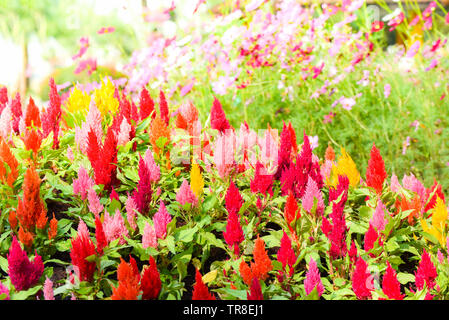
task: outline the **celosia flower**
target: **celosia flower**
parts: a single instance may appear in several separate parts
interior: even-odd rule
[[[273,182],[273,175],[269,174],[267,174],[267,170],[262,163],[258,162],[256,164],[255,173],[254,177],[250,184],[250,189],[252,193],[256,193],[259,192],[266,196],[268,192],[268,194],[273,195],[273,188],[272,190]]]
[[[157,182],[160,178],[160,168],[156,163],[153,156],[152,152],[150,148],[148,148],[145,153],[144,157],[144,161],[149,171],[150,175],[150,181],[153,182]]]
[[[371,291],[372,291],[374,287],[372,283],[370,272],[369,273],[367,263],[362,259],[364,258],[359,257],[356,263],[355,269],[352,276],[352,288],[358,299],[363,300],[367,299],[371,299],[372,295]]]
[[[171,219],[171,216],[167,210],[163,201],[161,199],[160,204],[160,206],[153,218],[154,227],[156,235],[157,238],[164,239],[166,235],[167,231],[167,227],[168,223],[170,223]]]
[[[41,257],[35,253],[35,257],[33,262],[30,261],[25,250],[21,249],[20,245],[15,236],[13,236],[12,243],[7,256],[8,264],[8,274],[12,283],[17,291],[27,290],[37,284],[44,270],[44,265]]]
[[[404,296],[400,291],[400,284],[397,278],[397,276],[396,272],[391,266],[389,262],[387,262],[387,269],[383,277],[382,282],[382,290],[384,294],[388,296],[389,299],[399,300],[403,300]]]
[[[152,116],[153,120],[156,115],[154,111],[154,102],[146,88],[144,87],[141,92],[140,95],[140,106],[139,104],[140,110],[140,119],[143,120],[145,119],[152,114]]]
[[[360,175],[353,160],[346,152],[343,147],[341,150],[341,156],[338,158],[337,165],[333,167],[333,180],[331,184],[335,186],[339,175],[346,175],[348,178],[351,186],[355,187],[360,181]]]
[[[316,215],[321,215],[324,211],[324,204],[322,194],[315,181],[309,176],[304,194],[302,198],[302,205],[305,211],[309,213],[311,213],[312,207],[313,209],[315,198],[317,203],[316,208]]]
[[[30,96],[28,105],[25,114],[25,123],[26,127],[31,127],[40,128],[41,126],[41,122],[39,110],[35,104],[34,100],[33,100]]]
[[[421,224],[424,232],[426,232],[434,236],[440,243],[443,247],[445,238],[444,233],[447,219],[448,215],[447,209],[442,199],[437,196],[436,204],[433,210],[432,219],[432,223],[430,227],[428,225],[426,221],[422,219]]]
[[[293,230],[291,225],[294,220],[300,217],[300,211],[298,211],[299,208],[296,200],[291,190],[290,189],[284,209],[284,216],[290,230]]]
[[[306,274],[306,278],[304,282],[304,287],[307,295],[309,295],[313,290],[313,289],[317,288],[318,295],[319,297],[323,294],[324,290],[324,286],[323,286],[317,265],[314,259],[312,258],[311,257],[309,264],[309,268],[307,273]]]
[[[94,186],[94,182],[93,181],[89,176],[86,170],[83,166],[80,166],[79,170],[78,171],[78,178],[74,180],[73,181],[73,190],[74,194],[79,195],[80,195],[82,200],[85,200],[87,196],[89,190]]]
[[[140,291],[140,287],[139,283],[140,279],[140,274],[133,268],[133,264],[131,261],[132,257],[130,257],[130,263],[126,263],[121,257],[120,259],[121,261],[117,269],[118,288],[112,287],[113,293],[111,297],[112,300],[137,300]]]
[[[68,97],[65,102],[65,106],[67,107],[68,112],[72,113],[81,112],[84,116],[88,110],[91,103],[91,96],[88,94],[82,91],[76,86],[75,86]]]
[[[379,198],[377,205],[372,217],[370,221],[370,223],[378,232],[382,232],[385,228],[385,227],[388,222],[388,221],[385,217],[385,212],[386,208],[385,206]]]
[[[425,283],[429,290],[434,288],[436,284],[435,280],[438,275],[435,267],[431,260],[430,255],[424,250],[416,273],[415,274],[415,283],[418,290],[423,290]]]
[[[370,224],[368,229],[364,237],[364,250],[367,252],[374,248],[374,245],[377,240],[379,240],[379,245],[382,245],[382,241],[378,233],[371,224]],[[368,254],[372,257],[374,257],[376,256],[372,253]]]
[[[94,94],[94,100],[96,105],[98,109],[101,113],[103,117],[109,113],[115,114],[119,106],[119,102],[114,95],[116,89],[114,85],[108,77],[106,83],[103,78],[101,81],[101,89],[95,89]]]
[[[96,250],[99,256],[102,256],[104,252],[103,253],[103,249],[107,246],[108,243],[104,232],[103,225],[98,215],[95,218],[95,229],[96,243],[97,247]]]
[[[244,241],[244,237],[243,230],[240,223],[240,217],[237,212],[233,211],[228,213],[228,216],[226,230],[222,233],[226,242],[230,248],[234,248],[234,254],[239,256],[239,244]]]
[[[164,146],[168,145],[168,144],[170,140],[170,132],[164,120],[158,115],[152,120],[149,130],[150,142],[153,148],[154,151],[158,156],[161,150],[158,145],[157,142],[160,138],[165,138],[166,140]]]
[[[50,89],[49,97],[50,103],[49,107],[45,111],[42,115],[41,119],[44,137],[47,137],[50,132],[53,132],[53,149],[57,149],[59,146],[59,124],[61,117],[61,98],[58,94],[56,86],[53,78],[51,78],[49,83]]]
[[[346,235],[347,229],[344,212],[344,204],[340,203],[333,203],[332,211],[330,217],[332,220],[332,224],[328,221],[326,217],[323,217],[322,230],[328,238],[331,244],[329,254],[334,260],[338,257],[343,257],[347,254]]]
[[[120,239],[118,244],[122,245],[126,243],[124,236],[129,237],[128,230],[124,224],[124,220],[122,215],[118,209],[116,209],[115,215],[111,217],[107,211],[105,211],[104,219],[103,224],[104,232],[108,243],[116,239]]]
[[[19,173],[18,168],[19,163],[11,151],[4,139],[0,137],[0,181],[1,181],[7,184],[12,188],[14,183],[17,178]],[[5,163],[6,165],[8,167],[5,167]]]
[[[53,287],[53,283],[47,276],[43,287],[44,300],[55,300],[54,296]]]
[[[260,281],[255,276],[252,281],[252,282],[249,293],[248,291],[247,294],[247,300],[264,300],[262,290],[260,285]]]
[[[136,218],[137,216],[137,212],[134,210],[137,210],[137,206],[133,198],[131,198],[133,197],[128,195],[125,205],[127,216],[127,220],[131,228],[134,230],[137,228]]]
[[[48,237],[50,240],[55,238],[57,234],[57,232],[58,220],[56,219],[54,214],[53,213],[53,217],[50,221],[48,232]]]
[[[186,203],[191,203],[193,207],[197,205],[198,201],[197,197],[195,195],[191,189],[189,184],[186,179],[183,179],[183,181],[179,190],[176,195],[176,201],[180,203],[183,207]]]
[[[215,96],[214,98],[213,105],[211,109],[210,118],[211,128],[217,130],[221,133],[223,133],[227,130],[232,128],[232,127],[227,119],[220,102]]]
[[[236,186],[232,180],[231,181],[225,197],[225,205],[228,212],[231,213],[231,212],[238,213],[243,204],[243,200],[240,193],[238,188]]]
[[[132,197],[135,203],[137,210],[142,214],[146,215],[149,210],[149,206],[151,199],[152,195],[151,182],[151,174],[148,167],[145,162],[139,154],[139,168],[138,172],[139,176],[139,181],[137,187],[134,191]]]
[[[25,135],[21,137],[25,145],[25,149],[28,150],[32,150],[34,158],[36,158],[38,152],[41,146],[42,138],[41,134],[37,131],[33,129],[25,129]]]
[[[93,188],[89,188],[91,189],[88,189],[88,196],[87,196],[89,204],[88,205],[89,210],[96,216],[98,215],[103,211],[104,207],[100,202],[99,198],[96,192]]]
[[[272,270],[273,267],[271,262],[265,249],[265,243],[263,239],[257,237],[254,246],[253,254],[254,260],[254,265],[252,262],[251,267],[252,275],[257,278],[263,280],[267,278],[268,272]]]
[[[358,256],[357,248],[355,244],[354,240],[352,240],[350,249],[348,253],[350,259],[352,263],[355,263]]]
[[[193,192],[196,196],[199,199],[202,192],[204,186],[204,182],[203,178],[201,174],[200,168],[197,163],[193,163],[192,166],[190,173],[190,185]]]
[[[164,120],[165,123],[168,127],[169,121],[169,112],[168,105],[166,100],[165,95],[161,89],[160,92],[160,104],[159,102],[160,110],[160,116],[162,120]]]
[[[383,159],[379,151],[376,147],[374,143],[373,144],[366,174],[366,182],[368,186],[374,188],[378,195],[382,193],[383,184],[387,176]]]
[[[12,121],[12,128],[15,133],[19,133],[19,122],[22,115],[22,109],[20,93],[18,92],[17,92],[15,97],[11,102],[11,107]]]
[[[142,300],[150,300],[157,299],[161,290],[162,285],[161,282],[160,275],[157,269],[156,262],[152,256],[150,256],[149,260],[150,264],[149,267],[145,267],[142,274],[140,287],[142,291]]]
[[[216,300],[215,296],[209,292],[208,288],[207,287],[204,283],[202,279],[202,276],[198,269],[196,269],[195,281],[196,281],[193,289],[192,296],[192,300]]]
[[[38,174],[33,166],[27,169],[25,174],[23,186],[23,198],[18,198],[17,215],[21,227],[23,227],[26,231],[34,234],[36,226],[40,229],[44,229],[47,221],[46,214],[46,209],[43,201],[40,196],[40,183],[41,181]]]
[[[145,226],[143,231],[142,242],[142,246],[144,249],[149,247],[156,248],[158,244],[157,241],[156,233],[153,226],[147,222],[146,221]]]
[[[280,247],[277,253],[277,260],[282,263],[282,266],[285,271],[287,265],[289,266],[290,270],[290,277],[293,273],[293,265],[295,264],[296,260],[296,256],[292,247],[291,239],[288,236],[284,230],[283,236],[281,239]]]
[[[435,207],[438,196],[443,202],[445,201],[445,197],[442,188],[441,184],[437,183],[437,181],[434,181],[434,183],[431,188],[426,190],[427,205],[425,206],[424,211],[425,212]],[[433,196],[429,199],[429,197],[433,192]]]

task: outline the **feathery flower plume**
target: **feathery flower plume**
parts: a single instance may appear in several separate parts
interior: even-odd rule
[[[145,267],[142,274],[140,287],[142,291],[142,300],[150,300],[157,299],[161,290],[162,285],[161,282],[160,275],[157,269],[156,262],[152,256],[150,256],[149,260],[150,264],[149,267]]]
[[[366,174],[366,182],[368,186],[374,188],[378,195],[382,193],[383,184],[387,176],[383,159],[374,143],[373,144]]]
[[[71,249],[70,256],[76,272],[80,281],[92,281],[93,277],[96,267],[95,261],[90,262],[85,259],[92,255],[96,254],[95,246],[87,233],[79,231],[75,238],[71,239],[71,243],[72,247]]]
[[[163,119],[158,115],[152,120],[149,130],[149,134],[150,142],[154,151],[158,156],[161,151],[161,150],[158,145],[157,142],[160,138],[165,138],[166,140],[164,147],[167,146],[170,140],[170,132],[167,125]]]
[[[107,211],[105,211],[104,219],[103,224],[104,232],[108,243],[116,239],[120,239],[118,244],[122,245],[126,243],[124,236],[128,237],[129,235],[128,230],[124,224],[124,220],[121,213],[120,213],[119,209],[116,209],[115,215],[111,217]]]
[[[347,229],[344,212],[344,205],[337,203],[333,202],[332,213],[331,211],[330,217],[332,220],[332,224],[328,221],[326,217],[323,217],[322,230],[325,234],[331,243],[331,247],[329,253],[332,258],[335,259],[338,257],[342,257],[346,256],[347,250],[346,239],[346,235]]]
[[[226,230],[222,233],[226,242],[230,248],[234,247],[234,254],[238,256],[239,254],[239,244],[244,241],[244,237],[243,230],[240,223],[240,217],[237,212],[231,211],[228,215]]]
[[[44,270],[44,265],[41,257],[35,253],[35,257],[33,262],[30,261],[25,250],[21,249],[20,245],[15,236],[13,236],[12,243],[7,256],[8,264],[8,274],[12,283],[17,291],[27,290],[37,284]]]
[[[193,192],[199,200],[204,186],[204,181],[202,176],[201,173],[199,165],[196,162],[192,164],[192,167],[190,173],[190,185]]]
[[[288,265],[290,269],[290,276],[292,275],[294,270],[293,267],[296,261],[296,256],[292,247],[291,239],[288,236],[284,230],[283,236],[281,240],[280,248],[277,253],[277,260],[282,263],[282,266],[285,271],[286,269],[287,264]]]
[[[386,208],[385,206],[379,198],[376,208],[370,221],[370,223],[378,232],[382,232],[385,228],[385,227],[388,222],[388,221],[385,216],[385,212]]]
[[[250,291],[248,292],[247,293],[247,300],[264,300],[263,297],[262,288],[261,290],[260,282],[255,276],[252,281],[252,283],[250,287]]]
[[[214,129],[218,130],[220,133],[224,133],[227,129],[231,129],[232,127],[227,119],[221,104],[219,100],[215,97],[214,98],[213,105],[211,109],[210,118],[211,128]]]
[[[112,300],[137,300],[140,291],[140,287],[139,283],[140,279],[140,274],[134,269],[132,259],[135,265],[135,260],[130,256],[130,263],[126,263],[121,257],[120,259],[121,261],[118,267],[117,272],[118,286],[117,288],[113,287],[112,288],[113,293],[111,297]]]
[[[55,238],[57,234],[57,232],[58,220],[56,219],[54,214],[53,213],[53,218],[50,220],[48,233],[48,237],[50,240]]]
[[[432,218],[432,223],[429,228],[426,220],[422,219],[421,224],[424,232],[426,232],[434,236],[440,243],[443,247],[445,241],[444,232],[448,215],[447,209],[444,202],[441,198],[437,197],[436,203],[433,209]]]
[[[429,253],[424,249],[417,271],[415,274],[415,283],[418,290],[422,290],[425,283],[429,290],[434,288],[437,285],[435,280],[438,274],[436,268],[431,260]]]
[[[43,287],[44,300],[55,300],[54,296],[53,287],[53,283],[47,276]]]
[[[161,89],[160,91],[160,104],[159,102],[160,110],[160,114],[162,121],[163,119],[165,123],[168,127],[169,121],[169,111],[168,106],[165,95]]]
[[[140,119],[143,120],[145,119],[152,114],[152,116],[153,120],[156,115],[154,111],[154,102],[149,93],[147,89],[144,87],[141,92],[140,95],[140,103],[139,107],[140,111]]]
[[[59,148],[59,131],[60,129],[59,124],[61,117],[61,98],[57,91],[56,85],[52,77],[49,81],[50,90],[49,97],[50,102],[49,106],[42,115],[41,119],[44,137],[48,136],[50,132],[53,132],[53,149]]]
[[[320,296],[322,295],[324,291],[324,287],[322,283],[319,271],[316,263],[314,259],[312,258],[311,257],[309,264],[309,268],[307,273],[306,274],[306,278],[304,282],[304,285],[307,296],[308,295],[312,292],[315,287],[317,288],[318,295]]]
[[[137,228],[136,217],[137,219],[137,212],[134,210],[137,210],[137,206],[133,198],[128,194],[128,196],[125,205],[127,216],[127,220],[131,228],[134,230]]]
[[[372,295],[371,292],[374,287],[372,284],[372,280],[368,279],[371,277],[367,267],[367,263],[362,259],[364,258],[359,257],[356,263],[355,269],[352,276],[352,288],[358,299],[363,300],[367,299],[371,299]]]
[[[156,233],[154,227],[150,223],[146,222],[145,225],[142,238],[142,246],[144,249],[149,247],[156,248],[158,244],[157,241]]]
[[[156,235],[157,238],[164,239],[166,236],[167,232],[167,228],[168,222],[169,224],[171,220],[171,216],[167,210],[163,201],[161,199],[160,204],[160,206],[153,218],[154,228]]]
[[[25,123],[26,127],[33,127],[40,128],[41,126],[41,122],[39,110],[35,104],[34,100],[30,97],[29,100],[25,115]]]
[[[207,287],[204,283],[202,279],[202,276],[198,269],[196,269],[196,274],[195,279],[196,281],[193,290],[192,296],[192,300],[216,300],[215,296],[209,292],[208,288]]]
[[[22,115],[22,109],[20,93],[18,92],[17,92],[15,97],[11,102],[11,106],[10,108],[12,116],[12,128],[15,134],[19,133],[19,122]]]
[[[309,176],[304,194],[302,198],[302,205],[305,211],[309,213],[311,213],[314,203],[315,198],[317,202],[316,211],[316,215],[320,215],[323,214],[324,210],[324,204],[322,194],[315,181]]]
[[[292,231],[294,230],[291,225],[294,220],[300,217],[300,211],[298,211],[299,208],[295,198],[292,191],[290,189],[288,194],[286,203],[284,209],[284,216],[287,223],[291,232]]]
[[[195,195],[191,189],[189,184],[186,179],[183,179],[182,185],[176,195],[176,201],[177,201],[183,206],[187,203],[191,203],[193,207],[197,205],[198,201],[197,197]]]
[[[150,175],[150,181],[153,182],[157,182],[160,178],[160,168],[156,163],[153,156],[152,152],[150,148],[148,148],[145,153],[144,156],[144,161],[149,171]]]
[[[351,157],[348,155],[344,148],[341,148],[341,154],[337,161],[337,165],[332,168],[333,175],[332,184],[334,187],[337,182],[338,176],[342,175],[346,175],[348,177],[350,185],[354,188],[360,181],[360,174],[357,169],[355,164]]]
[[[265,280],[268,276],[268,272],[272,270],[273,267],[271,262],[265,249],[265,243],[263,239],[257,237],[254,247],[253,255],[254,259],[254,263],[251,264],[252,275],[256,277],[261,280]]]
[[[103,225],[98,215],[95,218],[95,226],[96,246],[97,246],[96,250],[99,256],[102,256],[104,252],[103,250],[107,245],[108,244],[105,233],[104,232]]]
[[[19,164],[17,160],[11,151],[9,147],[5,141],[1,136],[0,138],[0,181],[7,184],[12,188],[13,184],[16,180],[19,174],[18,169]]]
[[[37,154],[41,146],[42,138],[41,134],[37,131],[33,129],[25,129],[25,134],[21,138],[25,145],[25,149],[28,150],[32,150],[33,152],[34,159],[36,159]]]
[[[151,184],[151,175],[149,170],[143,158],[139,154],[139,172],[138,170],[139,177],[139,181],[137,187],[134,191],[132,197],[138,210],[141,214],[146,215],[149,210],[149,206],[151,199],[152,195]]]
[[[383,277],[382,282],[382,290],[384,294],[388,296],[389,299],[399,300],[403,300],[404,296],[400,291],[400,284],[397,278],[397,276],[396,272],[391,266],[389,262],[387,260],[387,269]]]
[[[225,204],[226,208],[229,213],[233,212],[238,213],[243,204],[243,200],[238,188],[236,186],[232,180],[231,179],[230,185],[227,191],[225,198]]]
[[[265,166],[260,162],[258,161],[256,164],[254,179],[252,181],[251,179],[250,188],[251,192],[254,193],[260,192],[261,193],[265,196],[268,194],[273,195],[273,188],[272,190],[273,182],[273,175],[267,174]]]
[[[374,228],[372,224],[369,224],[369,227],[364,237],[364,250],[367,252],[374,248],[374,245],[377,240],[379,240],[379,245],[382,245],[382,240],[379,234]],[[368,254],[372,257],[376,256],[372,253]]]
[[[82,166],[81,165],[78,171],[78,178],[74,180],[73,181],[73,190],[74,194],[79,195],[80,195],[82,200],[86,200],[88,192],[94,185],[93,181],[89,176],[86,169]]]
[[[427,204],[424,209],[424,212],[428,212],[427,211],[434,208],[436,204],[438,196],[444,202],[445,202],[445,198],[444,194],[442,190],[442,186],[436,181],[434,181],[434,183],[431,188],[430,188],[426,190],[426,194]],[[432,193],[433,193],[433,197],[429,198]]]
[[[93,188],[89,188],[87,193],[88,193],[87,197],[89,202],[88,207],[91,213],[92,212],[96,216],[98,215],[103,211],[104,207],[100,202],[99,198],[96,192]]]

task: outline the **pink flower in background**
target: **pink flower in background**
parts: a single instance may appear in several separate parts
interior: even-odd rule
[[[407,58],[411,58],[415,56],[418,52],[420,48],[421,44],[422,43],[418,40],[411,45],[407,51],[406,56]]]
[[[410,138],[411,137],[407,136],[405,141],[403,143],[402,155],[405,155],[406,153],[407,148],[410,146]]]
[[[81,38],[80,38],[79,42],[81,46],[81,47],[78,53],[73,56],[72,55],[72,60],[76,60],[78,58],[82,57],[85,53],[87,50],[89,46],[89,40],[87,37],[83,37]]]
[[[78,225],[77,230],[78,235],[86,237],[90,237],[90,234],[87,226],[85,222],[80,218],[79,221]]]
[[[180,92],[180,96],[182,97],[189,93],[192,89],[194,85],[195,81],[195,78],[193,78],[189,84],[188,82],[188,84],[181,88]]]
[[[391,85],[387,83],[386,85],[385,83],[384,90],[384,96],[386,99],[390,96],[391,92]]]
[[[167,231],[167,226],[171,221],[172,220],[171,216],[167,210],[163,201],[161,199],[160,204],[160,206],[153,218],[154,228],[156,235],[157,238],[163,239],[166,237]]]
[[[390,26],[389,32],[390,30],[390,32],[396,29],[396,27],[400,25],[404,20],[405,17],[403,12],[401,12],[393,18],[388,22],[388,26]]]
[[[77,68],[74,71],[75,74],[78,74],[87,69],[88,74],[91,75],[97,68],[97,60],[93,58],[88,58],[84,60],[81,60],[78,64]]]
[[[307,273],[306,274],[306,278],[304,282],[304,287],[307,295],[309,295],[316,287],[319,297],[323,294],[324,290],[324,286],[323,286],[317,265],[314,259],[312,258],[311,257],[309,264],[309,268]]]
[[[393,173],[391,177],[390,187],[392,192],[398,192],[400,190],[401,186],[396,175]]]
[[[248,12],[255,10],[267,0],[253,0],[245,6],[245,10]]]
[[[146,222],[145,225],[142,238],[142,246],[144,249],[149,247],[156,248],[157,248],[157,239],[155,231],[153,225],[149,224],[151,223]]]
[[[148,169],[150,174],[150,181],[153,182],[157,182],[160,178],[160,168],[156,163],[154,159],[153,154],[151,148],[148,148],[145,153],[144,158],[144,162]]]
[[[128,231],[124,223],[124,220],[119,210],[117,209],[114,216],[111,217],[107,211],[105,211],[103,226],[105,235],[108,242],[109,243],[114,240],[119,238],[119,244],[122,245],[126,243],[124,236],[129,237]]]
[[[85,200],[87,196],[89,190],[94,186],[94,182],[89,176],[86,170],[83,166],[80,166],[80,168],[78,171],[78,178],[74,180],[73,181],[73,190],[74,194],[79,195],[80,195],[82,200]]]
[[[115,31],[115,27],[110,26],[108,27],[104,27],[100,28],[97,32],[99,34],[104,34],[111,33]]]
[[[74,160],[74,156],[72,148],[69,146],[67,149],[67,157],[72,163]]]
[[[197,197],[196,196],[191,189],[190,185],[186,179],[184,179],[180,188],[176,195],[176,201],[177,201],[183,206],[187,203],[191,203],[193,207],[197,205],[198,201]]]
[[[340,103],[342,107],[343,108],[349,111],[353,108],[352,107],[356,104],[356,102],[354,98],[350,98],[342,97],[342,100],[341,98]]]

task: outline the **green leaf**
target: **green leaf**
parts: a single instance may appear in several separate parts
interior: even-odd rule
[[[175,234],[175,240],[187,243],[192,242],[195,234],[198,230],[198,228],[196,225],[194,228],[190,228],[182,230]]]
[[[8,273],[8,263],[7,259],[2,256],[0,256],[0,268],[6,273]]]
[[[304,300],[319,300],[319,296],[316,285],[315,287],[310,294],[306,296]]]
[[[403,273],[398,273],[397,276],[398,281],[402,284],[404,285],[410,282],[415,282],[415,276],[413,274]]]
[[[39,286],[36,286],[24,291],[15,292],[11,293],[11,300],[25,300],[29,297],[35,295],[38,291],[42,289],[42,285],[37,285]]]
[[[223,288],[218,291],[221,292],[222,292],[232,297],[225,297],[225,299],[232,300],[236,300],[236,298],[239,300],[247,300],[247,291],[245,290],[238,290],[227,288]]]

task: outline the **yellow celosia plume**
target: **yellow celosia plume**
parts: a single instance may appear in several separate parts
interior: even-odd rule
[[[444,246],[446,238],[445,235],[445,230],[446,222],[448,215],[447,209],[444,203],[444,201],[437,196],[437,200],[434,209],[433,207],[432,219],[432,223],[430,227],[424,219],[421,219],[421,224],[424,232],[428,233],[432,235],[439,241],[442,246]]]
[[[114,115],[118,109],[119,105],[119,101],[114,97],[115,87],[108,77],[106,84],[103,79],[101,88],[94,91],[94,97],[96,105],[99,110],[104,117],[109,111]]]
[[[197,196],[198,200],[202,192],[204,185],[204,181],[199,167],[197,163],[193,163],[192,166],[190,173],[190,185],[193,192],[193,193]]]
[[[346,175],[348,177],[350,185],[354,187],[360,182],[360,174],[357,169],[355,164],[351,157],[348,155],[344,148],[341,148],[341,154],[339,157],[336,165],[333,165],[332,170],[331,177],[329,183],[330,185],[335,187],[338,183],[338,176],[342,175]]]
[[[88,112],[91,99],[90,95],[87,95],[89,94],[83,92],[76,87],[74,89],[68,98],[66,103],[67,109],[70,113],[74,113],[79,111],[83,113],[84,115]]]

